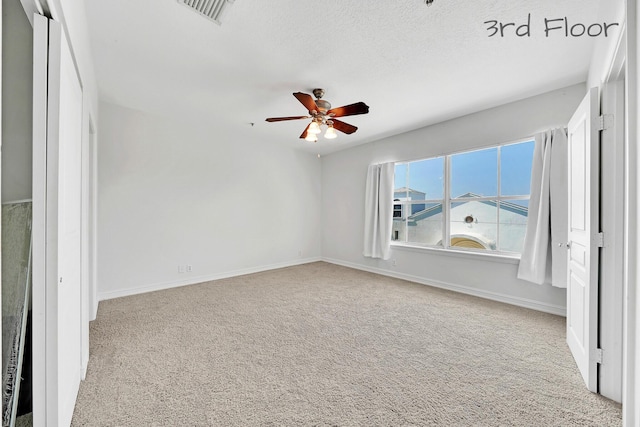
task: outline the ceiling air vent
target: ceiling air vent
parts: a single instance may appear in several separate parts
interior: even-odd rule
[[[234,2],[234,0],[178,0],[178,2],[188,7],[199,14],[215,22],[219,25],[221,25],[221,17],[224,11],[229,4]]]

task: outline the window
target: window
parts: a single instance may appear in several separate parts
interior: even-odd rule
[[[527,224],[531,169],[533,155],[534,141],[526,141],[411,162],[395,163],[394,210],[392,239],[398,243],[435,247],[510,253],[521,253]]]
[[[393,207],[393,218],[402,218],[402,205],[400,204],[394,204]],[[398,202],[400,200],[398,199],[394,199],[394,202]]]
[[[441,244],[442,236],[442,218],[439,214],[444,200],[444,175],[445,157],[440,157],[407,163],[397,163],[395,167],[394,188],[395,205],[400,204],[403,215],[399,218],[394,217],[392,239],[405,242],[436,246]]]

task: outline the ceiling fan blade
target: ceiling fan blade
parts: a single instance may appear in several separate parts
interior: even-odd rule
[[[311,95],[305,93],[299,92],[292,93],[307,109],[310,113],[313,111],[318,111],[318,107],[317,107],[315,102],[311,96]]]
[[[307,132],[311,123],[309,123],[300,136],[301,139],[305,139],[307,136]]]
[[[358,128],[357,127],[347,123],[341,121],[336,119],[330,119],[332,120],[334,129],[335,129],[342,132],[346,134],[351,134],[355,132]]]
[[[348,105],[331,109],[327,112],[327,115],[331,115],[334,117],[341,117],[354,115],[365,114],[369,113],[369,106],[362,102],[352,104]]]
[[[290,120],[294,120],[301,119],[310,118],[310,116],[291,116],[289,117],[283,117],[267,118],[266,121],[269,122],[274,122]]]

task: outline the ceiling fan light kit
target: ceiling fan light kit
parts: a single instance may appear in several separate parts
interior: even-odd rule
[[[327,129],[324,136],[327,139],[333,139],[337,138],[337,134],[334,129],[333,126],[333,124],[330,124]]]
[[[319,125],[316,121],[312,121],[307,130],[308,133],[315,134],[320,134],[321,132],[321,130]]]
[[[312,142],[317,142],[317,135],[323,132],[320,126],[326,126],[326,130],[324,136],[327,139],[334,139],[338,136],[335,130],[348,134],[354,133],[358,128],[335,118],[353,115],[366,114],[369,112],[369,108],[365,103],[361,102],[356,103],[332,109],[330,103],[322,98],[324,95],[324,89],[316,88],[312,92],[316,98],[315,102],[309,94],[298,92],[292,93],[308,110],[309,116],[296,116],[267,118],[266,122],[273,122],[311,118],[311,121],[300,136],[300,138]]]

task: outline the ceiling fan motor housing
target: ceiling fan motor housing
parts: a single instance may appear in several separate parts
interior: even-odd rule
[[[317,99],[315,102],[317,107],[318,107],[319,112],[324,113],[331,109],[331,105],[329,102],[322,99]]]
[[[317,98],[315,102],[319,112],[324,114],[325,113],[329,110],[331,109],[331,104],[327,101],[321,99],[324,95],[324,89],[318,88],[317,88],[313,90],[313,95]]]

